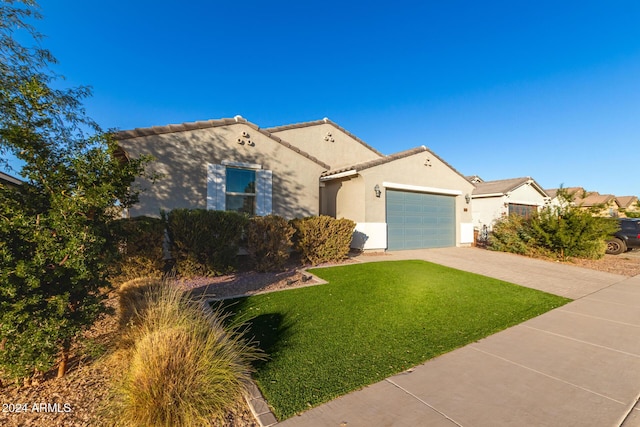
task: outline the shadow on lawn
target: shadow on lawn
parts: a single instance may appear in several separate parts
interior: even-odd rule
[[[254,362],[254,366],[258,369],[274,357],[286,344],[290,334],[290,326],[286,324],[284,315],[279,313],[253,314],[246,297],[221,301],[218,307],[228,316],[227,320],[231,326],[237,327],[239,332],[248,341],[254,343],[266,356],[265,360],[259,360]]]

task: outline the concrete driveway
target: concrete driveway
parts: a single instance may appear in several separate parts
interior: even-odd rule
[[[444,249],[399,252],[378,256],[360,256],[361,261],[421,259],[493,277],[575,299],[571,303],[492,336],[429,361],[413,369],[337,399],[279,423],[280,427],[303,426],[538,426],[640,426],[640,409],[636,407],[640,391],[640,276],[632,278],[565,265],[472,248],[448,248]]]

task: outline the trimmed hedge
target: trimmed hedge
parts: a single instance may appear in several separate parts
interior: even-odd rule
[[[295,241],[296,249],[300,252],[302,263],[308,262],[314,265],[326,262],[333,262],[340,261],[347,258],[350,248],[352,237],[356,223],[348,219],[337,219],[327,216],[322,215],[317,217],[309,217],[301,219],[295,219],[290,222],[296,230],[295,237]]]
[[[164,266],[162,245],[164,237],[165,222],[158,218],[142,216],[138,217],[118,220],[113,223],[112,233],[118,243],[120,256],[112,266],[113,270],[112,274],[116,283],[125,282],[139,277],[154,276],[161,276]]]
[[[213,276],[226,274],[234,270],[236,265],[238,250],[243,231],[248,221],[247,217],[236,212],[199,209],[174,209],[167,216],[167,222],[170,239],[172,243],[172,254],[175,261],[175,272],[181,276]]]
[[[276,215],[269,215],[262,217],[254,217],[250,219],[247,228],[247,250],[254,269],[262,272],[282,269],[284,265],[289,258],[291,248],[293,244],[291,239],[295,231],[288,221],[281,217]]]

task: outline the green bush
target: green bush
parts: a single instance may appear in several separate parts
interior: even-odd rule
[[[336,262],[347,258],[350,248],[353,233],[356,224],[352,221],[348,219],[337,219],[327,216],[318,216],[292,220],[292,224],[296,230],[295,237],[296,249],[300,252],[303,263],[308,262],[314,265],[326,262]]]
[[[253,267],[258,271],[269,271],[281,269],[289,258],[291,248],[293,244],[291,239],[295,231],[288,221],[281,217],[274,215],[270,215],[262,217],[254,217],[250,219],[247,228],[247,250],[252,262]]]
[[[589,212],[575,208],[567,209],[545,208],[538,214],[533,216],[530,221],[538,246],[546,248],[561,259],[572,257],[595,259],[601,258],[605,253],[607,238],[617,230],[617,221],[606,218],[594,217]]]
[[[225,274],[234,270],[236,263],[240,240],[248,217],[235,212],[219,211],[200,209],[176,209],[167,214],[167,225],[172,247],[172,255],[176,262],[175,267],[176,273],[182,276],[213,276]]]
[[[250,381],[251,362],[262,357],[260,352],[241,337],[238,330],[225,324],[225,315],[210,309],[204,310],[202,301],[193,301],[187,292],[167,281],[135,281],[126,287],[138,295],[120,304],[128,308],[124,316],[134,316],[122,322],[129,330],[123,335],[127,339],[126,346],[113,359],[119,358],[124,374],[112,383],[112,396],[105,411],[115,426],[210,426],[221,425],[227,412],[241,403]]]
[[[520,215],[512,215],[498,221],[494,224],[492,232],[489,238],[488,248],[495,251],[509,252],[524,255],[532,256],[535,240],[533,236],[529,221]]]
[[[142,216],[133,218],[117,220],[112,226],[112,231],[119,244],[119,257],[112,267],[115,282],[120,283],[140,277],[150,276],[155,277],[160,276],[164,267],[163,252],[163,246],[164,234],[166,226],[162,219]]]
[[[489,248],[493,250],[515,253],[530,256],[545,256],[565,260],[571,257],[595,259],[600,258],[604,255],[606,247],[606,240],[616,229],[617,225],[616,221],[606,218],[593,217],[589,212],[572,206],[568,204],[558,207],[547,207],[528,218],[516,215],[512,215],[497,222],[490,237]]]

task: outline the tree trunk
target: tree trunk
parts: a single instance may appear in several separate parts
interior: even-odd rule
[[[68,350],[64,349],[62,353],[62,358],[58,366],[58,369],[57,378],[61,378],[65,375],[67,366],[68,358]]]

